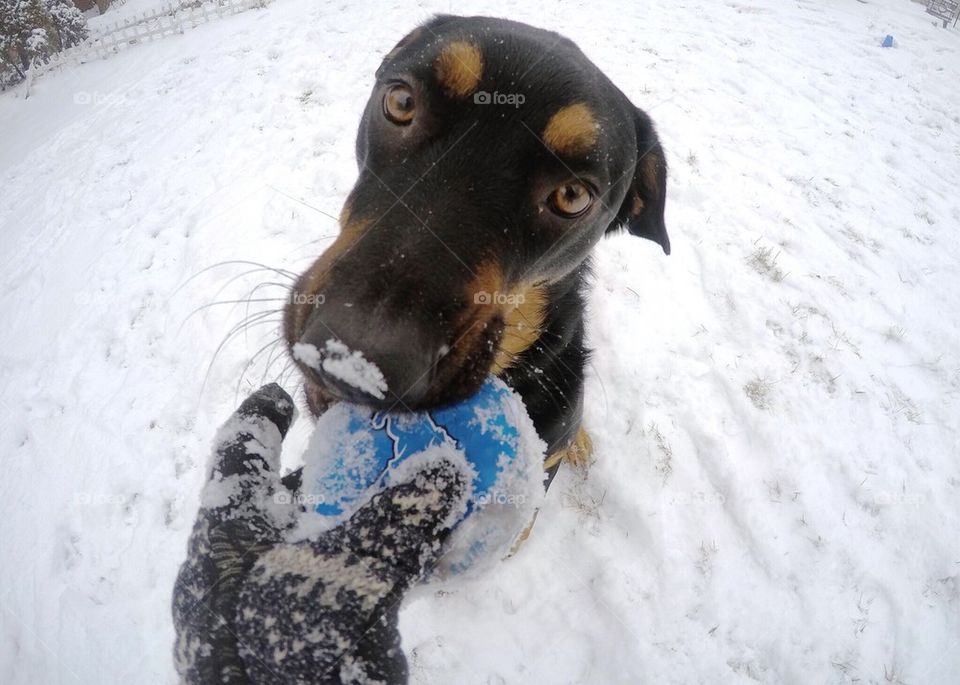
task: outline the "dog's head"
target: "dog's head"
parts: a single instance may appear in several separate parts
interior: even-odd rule
[[[670,247],[663,219],[667,165],[652,124],[567,38],[522,24],[491,18],[439,16],[411,32],[383,60],[360,124],[356,147],[360,175],[342,210],[340,236],[298,280],[285,311],[284,336],[307,379],[308,396],[348,399],[384,407],[424,408],[454,402],[474,392],[488,373],[504,371],[536,339],[547,308],[549,288],[579,269],[602,236],[621,227],[658,243],[668,255]]]

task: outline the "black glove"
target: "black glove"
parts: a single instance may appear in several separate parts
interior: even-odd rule
[[[324,683],[407,682],[407,664],[400,645],[397,619],[402,593],[435,563],[448,530],[443,527],[451,513],[462,508],[469,478],[448,460],[440,460],[377,495],[346,522],[315,539],[293,542],[284,540],[301,512],[288,485],[299,480],[279,478],[279,459],[283,439],[295,415],[293,400],[277,385],[272,383],[251,395],[221,429],[198,515],[174,590],[173,613],[176,632],[175,661],[182,680],[188,683]]]

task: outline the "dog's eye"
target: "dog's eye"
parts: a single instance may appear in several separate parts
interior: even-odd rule
[[[588,187],[584,183],[577,181],[564,184],[553,191],[549,203],[554,212],[566,218],[571,218],[581,215],[589,209],[593,202],[593,197]]]
[[[407,125],[411,123],[414,117],[415,109],[415,103],[412,91],[408,86],[401,84],[394,84],[386,92],[383,99],[383,113],[388,120],[397,125]]]

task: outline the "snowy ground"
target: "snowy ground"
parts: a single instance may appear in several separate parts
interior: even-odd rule
[[[657,122],[671,162],[668,220],[675,254],[665,259],[653,244],[620,235],[599,247],[591,317],[595,358],[588,383],[587,422],[598,452],[588,475],[562,472],[523,552],[485,580],[412,599],[401,618],[416,683],[847,682],[956,683],[960,677],[960,206],[960,32],[940,28],[908,0],[621,2],[561,5],[534,2],[458,2],[456,12],[505,15],[565,32]],[[276,0],[272,5],[38,79],[26,100],[22,90],[0,94],[0,406],[0,681],[7,683],[149,683],[173,681],[168,597],[194,515],[210,438],[234,405],[241,373],[255,352],[275,338],[277,317],[268,315],[221,350],[202,388],[213,353],[247,306],[201,306],[246,297],[253,285],[283,280],[239,263],[201,270],[227,260],[250,260],[297,271],[333,238],[336,216],[355,175],[352,151],[356,123],[380,58],[407,29],[448,3],[358,5],[310,0]],[[264,352],[244,375],[241,393],[282,371]],[[250,312],[269,312],[283,292],[270,284],[255,292]],[[303,419],[286,447],[292,465],[310,429]],[[877,47],[887,32],[898,40],[894,50]]]

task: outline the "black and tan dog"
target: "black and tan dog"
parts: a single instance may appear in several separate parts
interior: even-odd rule
[[[671,251],[663,219],[667,165],[651,121],[571,41],[556,34],[511,21],[482,17],[438,16],[410,33],[383,60],[361,121],[356,146],[360,175],[342,210],[340,236],[298,280],[285,311],[284,332],[289,347],[307,342],[323,352],[334,339],[378,366],[389,390],[378,397],[298,361],[305,378],[308,401],[316,414],[331,400],[348,399],[387,408],[424,409],[461,400],[477,390],[488,373],[498,374],[521,395],[550,454],[546,466],[553,473],[563,455],[584,457],[590,443],[581,425],[585,363],[584,300],[590,251],[604,235],[622,227]]]

